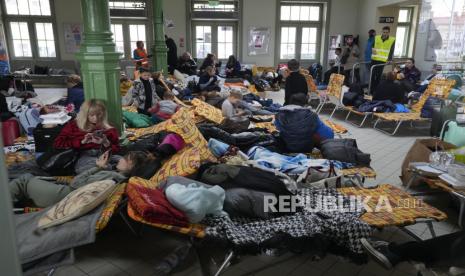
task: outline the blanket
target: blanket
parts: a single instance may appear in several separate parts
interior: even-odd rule
[[[325,252],[332,248],[338,248],[336,253],[347,255],[357,262],[364,258],[360,239],[371,237],[371,227],[360,219],[364,209],[358,210],[354,208],[353,212],[339,212],[315,211],[317,204],[321,203],[318,197],[327,196],[339,197],[343,199],[344,206],[348,206],[348,198],[340,194],[334,189],[300,189],[298,195],[310,201],[311,210],[304,209],[296,212],[294,214],[266,219],[233,218],[223,217],[209,217],[202,222],[207,225],[206,230],[206,237],[212,239],[230,243],[237,250],[249,253],[258,253],[270,249],[281,248],[283,244],[289,245],[296,241],[302,242],[312,240],[327,241],[320,243],[324,248],[319,248]]]
[[[48,208],[38,212],[18,215],[15,216],[15,227],[19,257],[22,265],[26,268],[35,273],[48,269],[51,265],[49,260],[62,260],[62,257],[54,257],[50,255],[57,254],[63,256],[69,255],[64,252],[76,247],[94,242],[96,236],[95,225],[103,210],[103,205],[86,215],[79,218],[60,225],[42,230],[37,229],[38,221],[48,210]],[[30,266],[31,263],[42,264],[41,260],[47,260],[47,267]]]

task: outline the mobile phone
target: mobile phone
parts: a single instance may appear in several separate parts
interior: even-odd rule
[[[103,138],[104,134],[103,132],[105,131],[102,130],[98,130],[94,132],[93,133],[94,136],[99,138]]]

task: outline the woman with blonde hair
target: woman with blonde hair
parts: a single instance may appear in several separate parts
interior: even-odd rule
[[[107,111],[104,103],[100,100],[92,99],[84,102],[81,107],[80,111],[77,115],[76,119],[70,122],[65,126],[57,137],[54,142],[54,148],[59,149],[74,149],[79,151],[80,157],[76,163],[75,170],[78,174],[96,165],[95,161],[104,151],[111,150],[112,155],[120,151],[119,142],[118,131],[108,123],[107,115]],[[110,162],[112,163],[117,162],[119,156],[112,156]]]

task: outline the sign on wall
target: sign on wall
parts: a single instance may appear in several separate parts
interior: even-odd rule
[[[379,23],[390,24],[394,23],[394,17],[379,17]]]
[[[80,47],[82,39],[82,25],[77,23],[65,23],[64,26],[64,31],[65,49],[66,53],[75,53],[79,52]]]
[[[270,28],[266,27],[251,27],[249,30],[248,54],[250,56],[260,55],[264,55],[269,54],[269,45],[271,33]]]

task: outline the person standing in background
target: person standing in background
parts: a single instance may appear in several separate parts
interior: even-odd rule
[[[167,56],[167,58],[168,70],[170,74],[173,74],[175,68],[177,64],[177,58],[178,60],[177,51],[177,46],[174,40],[166,35],[165,36],[165,42],[168,49]]]
[[[344,68],[345,81],[345,85],[350,86],[351,82],[351,75],[353,68],[354,65],[359,62],[360,51],[358,45],[355,44],[353,36],[350,36],[346,37],[346,42],[347,46],[345,47],[344,52],[342,59],[343,59],[342,65]],[[360,83],[360,78],[359,67],[355,68],[353,73],[355,76],[356,83]]]
[[[374,45],[372,49],[371,66],[379,65],[381,64],[385,64],[389,61],[391,61],[393,56],[395,44],[395,37],[390,36],[390,26],[385,26],[382,30],[382,35],[376,35],[374,41]],[[373,69],[373,74],[371,77],[371,89],[370,93],[374,92],[381,79],[382,73],[383,75],[384,66],[378,66]]]
[[[137,41],[136,44],[137,49],[134,49],[133,54],[133,59],[135,62],[136,67],[136,71],[138,71],[140,67],[148,69],[149,68],[149,64],[148,59],[152,57],[152,55],[148,55],[143,41]]]
[[[374,47],[374,42],[376,34],[376,32],[373,28],[368,31],[368,39],[365,47],[364,56],[364,61],[367,62],[365,65],[364,84],[369,82],[370,75],[371,65],[372,48]]]

